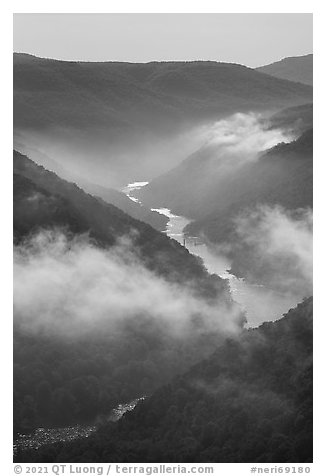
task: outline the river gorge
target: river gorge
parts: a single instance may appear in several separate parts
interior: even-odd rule
[[[165,232],[169,237],[177,241],[188,249],[189,252],[201,258],[208,272],[216,274],[222,278],[228,280],[233,300],[239,304],[246,314],[248,327],[256,327],[266,321],[273,321],[282,317],[290,308],[295,307],[303,298],[295,293],[283,293],[267,287],[259,283],[255,284],[247,283],[245,279],[236,277],[228,271],[231,267],[231,263],[228,258],[221,254],[215,249],[197,237],[193,237],[184,235],[183,230],[191,221],[188,217],[174,215],[169,209],[163,207],[161,208],[152,208],[152,210],[164,215],[169,219]],[[134,202],[141,203],[132,193],[147,185],[149,182],[145,181],[130,183],[121,190]]]

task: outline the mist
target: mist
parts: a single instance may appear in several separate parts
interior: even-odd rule
[[[213,153],[212,159],[215,173],[217,171],[216,167],[219,166],[218,172],[222,174],[228,172],[234,173],[240,167],[246,164],[257,160],[261,153],[273,147],[282,142],[286,143],[293,140],[293,134],[288,131],[276,128],[274,129],[267,128],[266,115],[259,113],[252,112],[250,113],[237,113],[225,119],[218,121],[213,125],[208,133],[208,140],[206,145]]]
[[[72,128],[49,128],[38,131],[17,129],[15,133],[15,148],[46,167],[54,164],[57,173],[68,180],[74,177],[83,179],[107,187],[120,188],[128,183],[136,181],[148,181],[167,172],[180,164],[182,160],[207,148],[214,151],[215,168],[219,160],[221,167],[234,168],[248,161],[256,159],[258,153],[271,147],[280,142],[290,142],[291,134],[278,129],[269,130],[263,114],[252,113],[237,113],[220,120],[197,124],[181,123],[172,130],[151,131],[142,129],[135,131],[127,129],[123,131],[115,130],[107,131],[90,129],[86,134]]]
[[[235,219],[236,231],[238,241],[237,260],[240,253],[247,253],[252,263],[248,267],[248,274],[252,273],[251,281],[260,277],[272,287],[286,291],[291,291],[304,297],[311,296],[313,288],[313,218],[311,209],[300,209],[293,211],[289,211],[279,206],[272,207],[268,206],[260,206],[255,209],[245,211]]]
[[[267,120],[268,114],[259,114],[254,112],[246,113],[239,112],[228,117],[202,127],[200,132],[203,145],[190,155],[185,158],[179,165],[165,174],[151,181],[137,193],[137,197],[147,206],[153,208],[169,208],[175,215],[182,215],[191,219],[200,219],[233,202],[242,189],[250,179],[250,173],[249,168],[257,163],[264,152],[282,142],[290,142],[293,138],[292,134],[281,129],[270,129]],[[242,179],[247,172],[243,185]]]
[[[240,312],[237,306],[218,301],[210,302],[194,297],[187,283],[176,285],[148,270],[141,263],[133,246],[132,238],[126,237],[120,240],[119,244],[107,250],[98,248],[85,236],[69,238],[61,230],[41,232],[14,248],[14,306],[15,324],[30,332],[42,332],[47,334],[76,336],[92,331],[100,331],[103,327],[117,331],[132,321],[137,325],[144,320],[151,321],[165,334],[185,339],[192,335],[216,332],[222,334],[233,334],[239,331]]]
[[[116,131],[90,130],[86,134],[72,128],[61,129],[57,127],[38,131],[26,130],[17,130],[15,136],[15,148],[21,152],[27,154],[30,158],[47,167],[50,161],[55,165],[57,173],[68,180],[74,177],[89,181],[105,187],[120,188],[131,182],[140,181],[147,181],[167,171],[175,166],[205,143],[209,133],[209,128],[205,125],[197,125],[184,124],[175,127],[173,131],[152,132],[148,130],[130,131]]]

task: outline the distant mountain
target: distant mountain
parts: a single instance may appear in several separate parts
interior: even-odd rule
[[[313,400],[312,371],[313,346],[312,333],[312,297],[289,311],[282,319],[272,323],[265,323],[258,328],[244,331],[238,339],[230,339],[218,347],[213,355],[199,363],[164,387],[159,389],[149,398],[137,406],[134,411],[126,414],[120,422],[105,425],[94,435],[78,442],[64,443],[41,448],[18,456],[16,461],[29,462],[75,462],[87,458],[87,462],[111,462],[180,463],[184,462],[203,463],[311,463],[313,456],[313,423],[312,412]]]
[[[290,57],[285,58],[281,60],[268,65],[256,68],[257,71],[279,78],[284,79],[291,81],[298,82],[312,86],[313,84],[313,54],[309,54],[304,56]]]
[[[266,75],[241,65],[206,61],[184,62],[154,62],[143,64],[110,62],[100,63],[56,61],[23,54],[14,54],[14,128],[24,136],[26,146],[36,142],[40,149],[68,168],[94,183],[98,183],[102,186],[120,186],[135,180],[146,180],[175,166],[192,143],[202,132],[198,128],[226,115],[239,111],[258,110],[277,110],[283,107],[303,104],[312,101],[312,88],[306,85],[296,84]]]

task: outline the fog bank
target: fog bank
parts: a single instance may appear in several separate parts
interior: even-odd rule
[[[261,274],[274,287],[288,290],[306,297],[311,295],[313,290],[313,218],[311,209],[300,209],[293,211],[286,210],[281,207],[260,206],[255,209],[244,212],[235,219],[236,231],[240,244],[237,253],[249,253],[251,261],[248,271],[253,268],[253,273],[257,275]]]
[[[235,306],[229,306],[218,301],[209,303],[192,295],[187,283],[180,285],[173,284],[145,268],[138,259],[131,239],[126,237],[116,246],[108,250],[100,249],[91,243],[85,235],[70,240],[61,231],[54,232],[42,232],[14,249],[14,306],[15,322],[30,332],[39,331],[61,335],[77,335],[102,326],[110,326],[115,329],[129,321],[145,318],[156,322],[163,332],[187,338],[188,333],[218,332],[223,333],[232,333],[238,330],[239,309]]]

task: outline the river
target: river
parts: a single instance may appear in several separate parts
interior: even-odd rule
[[[38,428],[27,434],[18,433],[14,441],[13,450],[15,456],[18,451],[36,450],[45,445],[61,442],[67,442],[82,438],[87,438],[98,429],[98,424],[94,424],[90,425],[85,425],[79,424],[68,427],[54,428]],[[115,422],[121,419],[125,413],[132,411],[140,401],[142,401],[147,397],[143,396],[129,402],[120,404],[112,410],[107,417],[102,419],[102,423],[106,421],[111,422]]]
[[[291,308],[295,307],[303,297],[295,294],[278,292],[260,284],[249,284],[244,279],[236,277],[228,272],[231,267],[230,261],[224,256],[218,253],[196,237],[185,237],[183,233],[184,227],[192,221],[185,217],[172,214],[170,210],[162,207],[163,208],[152,208],[152,210],[167,216],[169,219],[165,232],[169,237],[174,239],[183,245],[193,254],[200,257],[203,261],[206,268],[210,273],[215,273],[224,279],[228,279],[233,300],[238,303],[245,312],[246,312],[248,327],[256,327],[266,321],[273,321],[278,319]],[[133,201],[141,204],[140,200],[133,196],[133,192],[148,184],[148,181],[129,183],[122,191]]]

